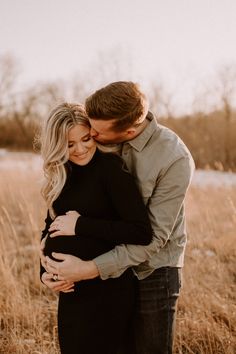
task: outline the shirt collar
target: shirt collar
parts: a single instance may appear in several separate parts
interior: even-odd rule
[[[146,117],[147,120],[149,120],[149,122],[147,126],[145,128],[138,136],[133,139],[129,141],[125,142],[125,144],[129,144],[135,149],[140,152],[140,150],[141,152],[153,134],[157,129],[157,125],[158,126],[155,118],[153,114],[149,111]]]

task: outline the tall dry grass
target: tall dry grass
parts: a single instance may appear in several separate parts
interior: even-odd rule
[[[12,171],[1,171],[0,178],[0,204],[1,208],[0,215],[0,282],[1,286],[0,295],[0,315],[1,321],[0,344],[0,354],[24,353],[37,354],[53,354],[57,353],[57,347],[56,340],[57,336],[56,325],[56,320],[57,296],[43,287],[39,280],[39,265],[38,250],[40,235],[40,230],[43,226],[44,210],[42,201],[39,196],[39,184],[40,178],[37,171],[16,169]]]
[[[216,188],[210,187],[202,189],[192,187],[186,201],[189,239],[186,254],[184,272],[184,286],[179,303],[177,330],[176,353],[207,354],[232,354],[236,352],[236,249],[235,245],[236,227],[236,188]]]
[[[184,273],[184,285],[180,301],[177,321],[176,354],[232,354],[236,352],[236,307],[235,303],[236,257],[235,249],[236,217],[236,188],[220,188],[197,189],[192,186],[187,201],[187,207],[189,236]],[[2,170],[0,175],[0,304],[1,331],[0,336],[0,354],[58,354],[56,318],[57,296],[46,289],[39,281],[39,269],[38,248],[41,229],[45,212],[42,200],[39,195],[40,177],[38,171],[30,168],[23,170],[17,168],[10,170]]]

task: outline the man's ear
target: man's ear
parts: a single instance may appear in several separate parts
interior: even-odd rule
[[[127,129],[126,133],[129,138],[134,137],[132,136],[136,135],[136,129],[134,127],[130,127],[132,128]]]

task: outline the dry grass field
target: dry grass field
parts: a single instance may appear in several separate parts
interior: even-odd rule
[[[198,188],[193,186],[190,190],[186,203],[187,208],[189,241],[186,253],[186,257],[182,295],[179,304],[179,309],[177,323],[176,354],[232,354],[236,352],[236,303],[235,299],[236,291],[236,250],[235,246],[236,226],[236,187],[220,188],[216,187]],[[38,170],[30,167],[23,169],[4,169],[0,168],[0,318],[1,322],[0,341],[0,354],[58,354],[56,316],[57,296],[53,294],[40,283],[38,274],[39,270],[38,247],[45,211],[42,200],[39,195],[40,177]]]

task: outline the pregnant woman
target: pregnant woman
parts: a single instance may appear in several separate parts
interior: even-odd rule
[[[128,243],[145,245],[151,242],[152,232],[144,204],[132,176],[126,171],[122,159],[115,154],[101,152],[90,135],[89,121],[83,106],[65,103],[58,106],[51,113],[42,132],[41,145],[41,151],[44,162],[44,172],[46,179],[42,192],[48,208],[48,215],[45,221],[46,225],[41,237],[47,236],[44,253],[53,259],[52,252],[66,253],[79,257],[84,260],[90,260],[110,250],[117,244]],[[64,284],[53,288],[60,291],[58,310],[58,329],[60,349],[62,354],[123,354],[128,350],[127,343],[127,338],[132,326],[132,319],[135,302],[135,278],[130,268],[118,278],[104,281],[99,278],[79,282],[74,284],[74,291],[71,291],[71,284]],[[55,217],[62,215],[71,210],[76,211],[79,215],[73,235],[50,237],[49,228]],[[47,273],[45,269],[41,266],[41,279],[48,286],[53,283],[53,275]]]

